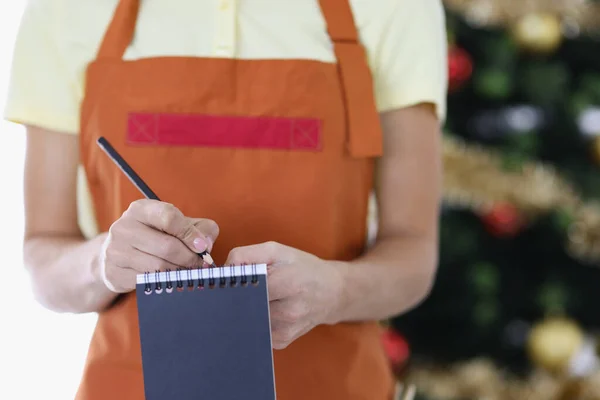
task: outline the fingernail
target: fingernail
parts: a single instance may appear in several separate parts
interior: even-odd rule
[[[193,242],[195,248],[199,251],[205,251],[208,247],[207,243],[204,239],[200,238],[196,238]]]

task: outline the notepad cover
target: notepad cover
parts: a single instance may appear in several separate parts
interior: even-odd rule
[[[197,279],[188,279],[192,276],[186,271],[176,276],[174,272],[139,276],[136,291],[146,400],[195,400],[199,399],[222,400],[242,399],[247,400],[275,400],[275,389],[267,289],[266,266],[260,264],[252,273],[240,267],[224,267],[209,273],[207,269],[192,271]],[[162,281],[160,293],[156,292],[156,280],[167,279],[172,283],[172,291],[167,293],[166,283]],[[243,287],[241,275],[248,275],[247,284]],[[258,284],[252,285],[250,277],[254,273]],[[211,278],[215,284],[213,289],[208,286]],[[200,279],[204,284],[204,288],[199,288]],[[177,288],[178,280],[182,287]]]

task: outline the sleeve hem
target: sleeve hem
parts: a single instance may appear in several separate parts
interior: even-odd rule
[[[49,113],[25,111],[11,108],[10,107],[5,110],[4,119],[10,122],[22,125],[30,125],[50,130],[69,134],[78,135],[79,131],[78,127],[79,123],[77,119],[72,117],[52,115]]]
[[[441,123],[445,122],[447,114],[447,106],[445,98],[441,98],[437,95],[433,95],[422,90],[409,90],[402,94],[398,93],[385,96],[380,96],[377,103],[379,112],[386,112],[396,109],[409,107],[421,103],[431,103],[435,105],[437,115]]]

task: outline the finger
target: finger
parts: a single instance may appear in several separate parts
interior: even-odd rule
[[[127,212],[140,222],[155,229],[162,231],[179,239],[190,249],[194,251],[201,252],[207,250],[210,241],[207,239],[207,235],[198,229],[191,218],[185,217],[181,211],[171,204],[153,200],[144,199],[132,202]],[[217,225],[214,221],[205,223]]]
[[[219,235],[220,231],[218,224],[213,221],[208,219],[192,218],[192,222],[197,229],[201,232],[203,232],[208,240],[208,250],[211,251],[213,246]]]
[[[129,244],[116,243],[106,248],[106,257],[107,263],[117,269],[129,269],[137,273],[153,272],[159,270],[163,271],[167,269],[171,269],[173,270],[182,267],[163,259],[136,249]]]
[[[130,269],[134,270],[138,273],[142,273],[151,272],[171,270],[174,271],[181,268],[181,266],[172,263],[168,261],[150,254],[146,253],[136,250],[132,252],[131,258],[128,265]]]
[[[308,321],[303,321],[293,324],[282,320],[272,319],[271,324],[272,347],[277,350],[281,350],[286,348],[294,341],[308,332],[312,329],[312,324]]]
[[[125,235],[128,235],[127,240],[133,248],[141,252],[160,258],[173,265],[188,268],[193,268],[202,265],[202,259],[197,253],[191,250],[186,246],[177,238],[154,229],[140,223],[137,229],[129,229]]]
[[[289,277],[289,274],[285,273],[285,269],[273,269],[268,276],[268,293],[269,301],[273,302],[291,297],[299,293],[294,280]]]
[[[291,325],[282,321],[272,320],[271,323],[271,333],[272,347],[277,350],[281,350],[285,349],[294,338],[294,327]]]
[[[230,265],[251,264],[259,264],[264,263],[268,265],[288,264],[292,262],[294,252],[287,246],[274,242],[267,242],[259,244],[234,248],[230,252],[227,259],[226,264]]]
[[[295,332],[293,334],[292,339],[288,342],[287,346],[288,346],[298,339],[300,338],[309,332],[314,328],[310,323],[306,323],[301,326],[296,328]]]
[[[115,293],[126,293],[135,289],[136,283],[136,279],[138,272],[129,268],[122,268],[111,264],[107,266],[103,271],[103,281],[109,290]]]
[[[181,267],[158,257],[136,250],[131,250],[120,256],[113,256],[115,261],[105,269],[105,283],[109,290],[118,293],[126,293],[135,289],[137,280],[137,275],[148,272],[153,272],[171,270],[175,271]]]
[[[295,325],[302,324],[306,319],[309,313],[309,310],[306,304],[302,302],[293,300],[277,300],[269,303],[269,307],[271,319],[279,323]]]

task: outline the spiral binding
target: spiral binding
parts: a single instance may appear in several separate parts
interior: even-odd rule
[[[137,284],[144,284],[144,292],[146,295],[163,293],[170,294],[175,290],[178,292],[184,292],[186,287],[188,291],[219,288],[234,287],[244,287],[248,286],[248,281],[255,286],[259,284],[259,275],[266,274],[266,265],[262,264],[243,264],[238,266],[233,265],[202,268],[179,268],[174,271],[169,269],[163,272],[159,271],[152,272],[148,272],[138,275]]]

